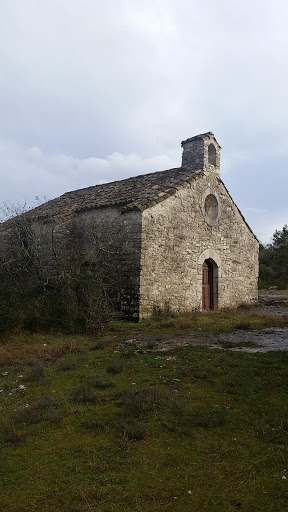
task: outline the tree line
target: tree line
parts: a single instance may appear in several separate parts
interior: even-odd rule
[[[259,263],[259,288],[277,287],[279,289],[288,289],[288,226],[286,225],[280,230],[276,230],[273,235],[271,244],[264,246],[260,244]]]

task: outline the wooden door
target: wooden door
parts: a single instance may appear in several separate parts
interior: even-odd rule
[[[202,310],[206,311],[212,309],[213,309],[213,267],[211,263],[207,260],[205,260],[203,264],[202,277]]]

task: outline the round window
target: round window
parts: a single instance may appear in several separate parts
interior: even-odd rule
[[[213,223],[215,222],[218,216],[219,211],[217,198],[212,194],[209,194],[205,199],[204,207],[206,219],[209,223],[209,221]]]

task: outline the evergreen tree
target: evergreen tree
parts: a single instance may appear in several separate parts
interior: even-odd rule
[[[272,243],[264,247],[260,245],[259,264],[259,288],[266,288],[271,286],[275,286],[280,289],[284,289],[288,288],[288,226],[285,224],[282,230],[276,230],[273,235],[272,239]]]

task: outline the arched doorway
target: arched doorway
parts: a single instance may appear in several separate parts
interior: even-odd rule
[[[202,268],[202,310],[206,311],[214,309],[217,307],[218,297],[218,268],[214,260],[209,258],[204,261]]]

